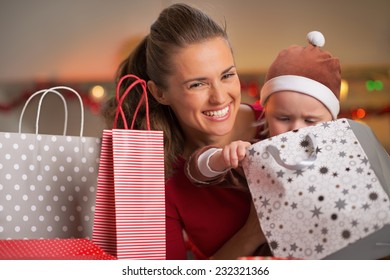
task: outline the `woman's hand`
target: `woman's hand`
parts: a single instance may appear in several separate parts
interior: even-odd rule
[[[247,256],[253,255],[260,245],[266,242],[266,239],[261,229],[255,208],[253,202],[251,202],[251,206],[249,214],[246,222],[243,227],[209,259],[237,259],[238,257]]]
[[[264,243],[265,239],[265,237],[261,229],[259,221],[254,204],[251,201],[251,206],[249,214],[245,225],[243,226],[247,228],[246,230],[254,236],[251,237],[255,239],[253,240],[256,241],[257,245]]]

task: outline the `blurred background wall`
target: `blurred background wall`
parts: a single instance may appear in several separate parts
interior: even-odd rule
[[[226,22],[242,84],[243,102],[256,102],[266,69],[280,50],[292,44],[306,45],[305,35],[310,31],[319,30],[325,35],[326,41],[324,49],[339,57],[342,65],[343,88],[342,111],[340,116],[356,119],[369,125],[387,150],[390,150],[390,0],[330,0],[326,1],[306,0],[252,0],[232,1],[218,0],[212,1],[124,0],[71,0],[63,1],[41,0],[0,0],[0,131],[17,132],[20,113],[24,103],[32,93],[47,86],[64,85],[72,87],[82,95],[85,108],[85,136],[100,136],[105,124],[99,113],[101,103],[114,92],[113,78],[118,64],[148,32],[149,28],[162,9],[176,2],[185,2],[201,8],[222,24]],[[40,133],[61,133],[64,119],[64,110],[60,99],[54,95],[45,99],[39,124]],[[77,99],[67,95],[69,111],[69,135],[79,134],[80,116]],[[36,100],[27,108],[23,124],[23,131],[35,132]]]

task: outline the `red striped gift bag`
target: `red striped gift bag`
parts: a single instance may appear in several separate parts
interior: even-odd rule
[[[98,176],[98,182],[93,235],[93,241],[108,253],[115,256],[119,259],[147,259],[160,260],[166,258],[165,235],[165,194],[164,165],[163,132],[150,130],[149,112],[146,86],[146,82],[132,75],[125,75],[118,83],[116,96],[118,104],[114,126],[113,130],[103,130],[101,153]],[[133,122],[129,130],[124,115],[121,105],[125,97],[135,85],[142,86],[143,94],[134,115]],[[144,101],[146,106],[148,130],[133,130],[134,120],[140,106]],[[136,79],[120,97],[119,88],[124,79]],[[117,129],[116,125],[119,114],[122,117],[125,129]]]

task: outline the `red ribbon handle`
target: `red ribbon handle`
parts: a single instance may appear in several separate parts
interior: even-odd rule
[[[116,99],[118,104],[115,116],[114,123],[114,129],[116,128],[118,119],[120,114],[122,118],[124,124],[124,128],[128,130],[128,125],[126,119],[122,106],[125,98],[134,87],[139,84],[142,87],[143,91],[142,95],[135,111],[130,129],[133,129],[136,117],[143,101],[145,101],[146,113],[147,129],[150,130],[149,108],[147,92],[146,81],[132,74],[129,74],[122,77],[119,81],[116,88]],[[127,88],[124,93],[120,97],[120,87],[123,82],[126,78],[131,78],[136,79]]]

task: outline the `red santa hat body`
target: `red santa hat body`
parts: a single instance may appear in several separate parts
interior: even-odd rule
[[[335,120],[340,110],[339,96],[340,98],[341,70],[339,60],[328,52],[321,50],[325,43],[325,38],[319,31],[312,31],[306,36],[310,44],[305,47],[293,45],[281,51],[275,60],[271,65],[266,75],[265,82],[260,94],[260,103],[264,106],[271,94],[280,91],[294,91],[314,97],[324,104],[328,109]]]

